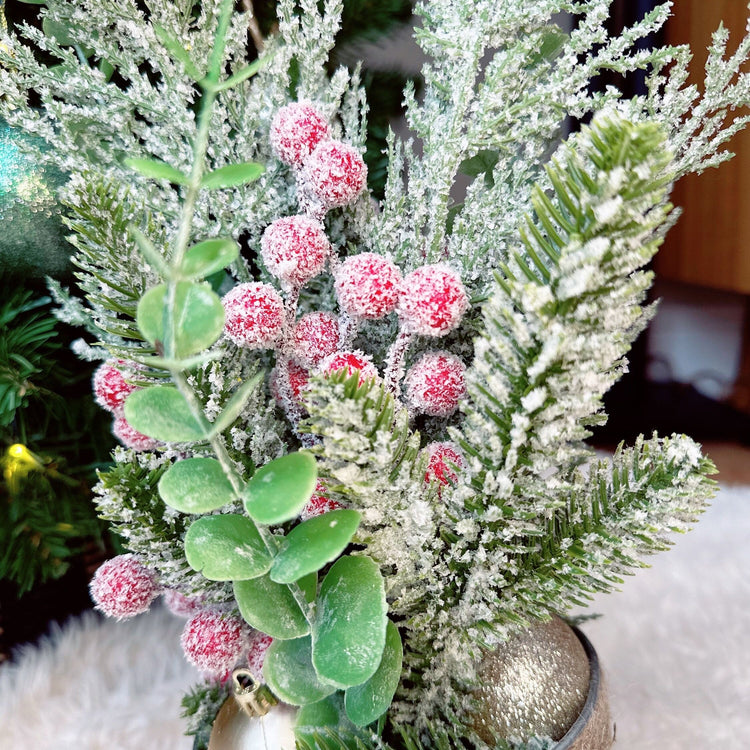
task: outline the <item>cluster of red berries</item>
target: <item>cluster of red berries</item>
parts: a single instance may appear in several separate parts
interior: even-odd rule
[[[273,150],[281,161],[297,170],[298,180],[302,193],[324,211],[349,204],[364,190],[367,178],[367,168],[359,152],[351,145],[332,139],[328,123],[322,114],[308,102],[297,102],[281,108],[273,119],[270,132],[270,140]]]

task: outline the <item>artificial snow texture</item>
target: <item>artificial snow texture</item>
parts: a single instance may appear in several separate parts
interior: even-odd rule
[[[113,413],[117,416],[121,416],[125,400],[129,394],[137,388],[127,383],[121,371],[109,363],[103,363],[95,372],[93,376],[93,390],[96,403],[104,409]]]
[[[239,346],[251,349],[272,347],[282,333],[284,321],[284,306],[282,298],[271,285],[257,282],[250,282],[237,285],[222,298],[225,314],[225,332],[229,339]]]
[[[432,442],[425,446],[424,450],[428,457],[427,468],[425,472],[425,481],[429,482],[435,480],[444,485],[455,483],[458,477],[455,467],[461,468],[464,464],[464,459],[459,447],[454,442]]]
[[[302,174],[303,186],[327,209],[344,206],[353,201],[365,189],[367,177],[367,168],[358,150],[352,146],[338,141],[324,141],[319,144],[306,160]]]
[[[597,650],[607,679],[617,731],[617,750],[681,750],[685,748],[720,748],[724,750],[746,750],[750,727],[750,545],[750,487],[722,487],[712,506],[689,535],[679,536],[671,552],[652,558],[653,567],[625,580],[621,593],[598,597],[587,613],[603,613],[605,617],[582,625]],[[0,669],[0,750],[192,750],[192,740],[183,736],[184,723],[180,718],[180,694],[199,677],[185,661],[179,646],[179,633],[184,622],[158,607],[138,618],[120,624],[89,613],[52,630],[51,636],[15,652],[13,661]]]
[[[261,240],[261,252],[263,260],[270,273],[290,286],[300,287],[320,273],[331,250],[329,241],[320,223],[305,216],[296,215],[278,219],[266,228]]]
[[[407,402],[416,412],[438,417],[448,417],[456,411],[461,400],[466,394],[465,366],[459,358],[447,352],[427,352],[419,358],[407,373],[405,381]]]
[[[394,310],[398,299],[402,281],[401,273],[397,266],[386,257],[373,253],[361,253],[345,260],[337,270],[335,288],[339,303],[345,312],[354,318],[371,319],[379,319]]]
[[[154,573],[148,569],[132,554],[123,554],[105,561],[97,570],[90,584],[91,597],[97,608],[107,616],[119,619],[129,618],[142,614],[148,610],[153,600],[158,596],[160,589]]]
[[[133,428],[127,421],[124,416],[116,418],[113,423],[112,431],[115,437],[122,442],[125,447],[138,451],[148,451],[152,450],[159,445],[158,441],[141,433]]]
[[[300,318],[292,329],[291,342],[294,358],[305,367],[315,367],[326,357],[334,353],[338,349],[339,333],[339,325],[337,317],[332,312],[318,311],[305,314]]]
[[[319,143],[328,139],[330,135],[328,125],[323,116],[311,104],[303,102],[295,102],[281,108],[274,116],[270,132],[270,140],[272,148],[281,161],[291,166],[299,168]]]
[[[435,337],[444,336],[458,326],[469,304],[467,295],[460,277],[450,268],[442,264],[420,266],[405,277],[397,307],[397,314],[406,332]]]
[[[194,615],[185,625],[181,638],[181,642],[186,658],[199,669],[211,675],[221,677],[233,668],[247,646],[248,630],[243,621],[238,618],[208,609],[205,609]]]
[[[348,376],[352,376],[355,371],[359,371],[360,376],[359,381],[360,386],[367,379],[378,377],[377,369],[369,357],[359,350],[355,351],[348,351],[336,352],[323,360],[320,366],[320,371],[325,374],[329,375],[342,370],[346,370]]]

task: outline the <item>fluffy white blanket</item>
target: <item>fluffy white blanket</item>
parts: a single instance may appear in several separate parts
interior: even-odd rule
[[[713,506],[690,534],[679,538],[672,552],[652,558],[653,566],[627,581],[621,594],[598,598],[590,609],[606,616],[583,627],[597,649],[609,682],[619,750],[683,750],[687,748],[720,748],[724,750],[746,750],[750,743],[750,487],[723,487]],[[181,656],[178,636],[183,622],[160,609],[126,623],[101,620],[91,612],[54,631],[37,646],[25,647],[11,664],[0,667],[0,750],[190,750],[192,741],[184,736],[179,704],[182,690],[198,678]]]

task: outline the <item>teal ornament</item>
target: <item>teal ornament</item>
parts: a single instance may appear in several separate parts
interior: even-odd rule
[[[42,140],[28,135],[0,119],[0,266],[5,276],[41,277],[47,275],[57,276],[69,270],[72,248],[66,240],[66,230],[61,219],[61,209],[56,197],[58,188],[65,182],[65,175],[52,167],[38,164],[32,149],[43,151],[49,149]]]

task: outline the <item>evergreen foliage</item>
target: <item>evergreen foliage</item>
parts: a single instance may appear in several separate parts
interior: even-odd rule
[[[92,507],[89,485],[94,476],[92,462],[104,462],[107,440],[101,441],[100,415],[90,396],[74,396],[76,379],[60,359],[61,345],[57,323],[50,309],[50,300],[21,287],[3,290],[0,308],[0,434],[4,452],[0,460],[3,472],[0,488],[0,578],[13,581],[20,596],[37,584],[63,575],[69,567],[71,559],[93,540],[101,543],[103,528]]]

